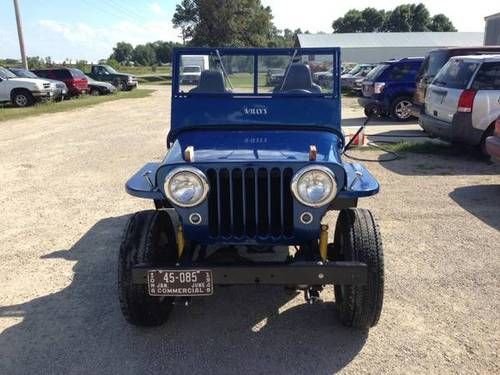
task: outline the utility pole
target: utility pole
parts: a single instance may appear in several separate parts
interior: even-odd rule
[[[28,65],[25,50],[23,33],[22,28],[22,24],[21,17],[19,9],[18,0],[13,0],[14,4],[16,19],[18,35],[20,50],[22,61],[22,63],[25,69],[28,69]]]

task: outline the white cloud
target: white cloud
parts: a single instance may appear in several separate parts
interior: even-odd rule
[[[162,9],[160,4],[157,2],[152,2],[154,3],[150,3],[149,7],[154,13],[158,15],[162,15],[164,13]]]
[[[179,41],[178,31],[173,28],[169,21],[150,21],[143,24],[129,21],[121,21],[109,26],[94,27],[82,22],[74,24],[66,23],[53,20],[39,20],[38,25],[38,30],[29,50],[29,55],[51,56],[57,61],[67,58],[76,59],[84,59],[95,61],[101,58],[105,58],[110,55],[115,44],[120,41],[125,41],[135,45],[158,40],[168,40]]]

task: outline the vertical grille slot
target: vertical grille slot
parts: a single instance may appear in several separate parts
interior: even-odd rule
[[[292,236],[293,232],[293,199],[291,189],[291,183],[293,176],[293,171],[290,167],[283,170],[283,182],[282,186],[283,192],[283,211],[282,209],[283,217],[283,230],[284,236],[288,237]]]
[[[229,236],[231,232],[231,217],[232,213],[231,211],[230,188],[229,169],[221,169],[219,173],[219,196],[218,196],[220,211],[219,209],[220,230],[220,234],[225,237]]]
[[[224,168],[219,170],[213,169],[206,170],[210,186],[210,192],[208,198],[209,232],[212,237],[235,238],[270,238],[289,237],[293,236],[293,200],[290,185],[294,171],[290,168],[281,169],[276,167],[269,170],[265,168],[254,169],[249,167],[244,169],[238,168],[230,169]]]
[[[260,168],[257,173],[257,212],[258,220],[257,224],[258,228],[258,234],[262,236],[266,236],[269,231],[268,201],[268,177],[267,170],[263,168]]]
[[[270,176],[270,200],[269,204],[270,210],[270,214],[271,234],[274,236],[279,236],[281,233],[281,218],[282,214],[281,205],[281,196],[282,192],[281,177],[281,171],[277,168],[272,168]]]
[[[232,206],[233,228],[233,233],[238,237],[243,236],[244,230],[244,205],[242,173],[241,169],[234,169],[232,172]]]
[[[255,172],[252,168],[245,169],[245,211],[246,229],[248,237],[254,237],[256,234],[256,202],[255,204],[256,194]]]

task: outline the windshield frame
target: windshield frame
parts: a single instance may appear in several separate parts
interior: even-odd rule
[[[336,99],[340,98],[340,49],[335,47],[329,48],[232,48],[183,47],[174,49],[172,68],[172,90],[173,96],[230,96],[234,97],[239,96],[271,97],[280,96],[327,97]],[[253,92],[210,93],[194,93],[184,92],[180,90],[180,76],[181,56],[186,55],[208,55],[217,58],[217,53],[223,56],[249,56],[254,58],[253,87]],[[259,71],[259,57],[264,56],[287,56],[292,60],[295,53],[298,56],[304,56],[323,55],[332,57],[333,67],[334,73],[332,73],[333,79],[333,88],[328,92],[299,94],[295,93],[275,92],[265,92],[259,91],[258,81],[260,77],[264,76],[267,74]]]

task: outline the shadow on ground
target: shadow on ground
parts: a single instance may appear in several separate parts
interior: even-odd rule
[[[402,127],[406,125],[411,126],[418,125],[418,121],[415,119],[411,119],[407,121],[399,122],[387,117],[375,117],[371,118],[367,125],[368,129],[371,126],[389,126]],[[351,127],[361,126],[366,120],[366,116],[360,116],[362,117],[345,118],[341,120],[341,125],[344,127],[348,127],[353,126]],[[424,132],[420,128],[418,131]]]
[[[473,215],[488,225],[495,229],[500,230],[500,185],[477,185],[473,186],[460,187],[454,190],[449,195],[456,203]]]
[[[466,176],[481,175],[500,175],[500,165],[494,164],[487,160],[475,149],[463,146],[456,146],[443,143],[428,142],[412,145],[407,143],[404,147],[402,151],[395,149],[399,156],[397,160],[386,162],[388,155],[381,150],[377,156],[370,152],[358,152],[355,156],[361,159],[362,157],[370,158],[371,161],[379,161],[383,167],[397,174],[408,176],[455,176],[462,175]],[[383,147],[384,143],[377,143]],[[380,141],[376,137],[375,142]]]
[[[19,317],[23,320],[0,334],[0,374],[29,373],[163,373],[167,374],[190,373],[300,373],[329,374],[339,371],[357,355],[367,339],[367,333],[344,328],[337,322],[332,302],[310,306],[302,304],[279,313],[278,309],[295,296],[286,295],[281,287],[235,287],[219,288],[212,297],[195,301],[190,307],[176,306],[168,323],[160,328],[145,329],[129,326],[122,318],[117,301],[115,285],[117,252],[122,231],[128,216],[99,220],[71,249],[52,252],[44,258],[62,258],[74,262],[74,277],[70,285],[61,291],[18,305],[0,307],[0,318]]]

